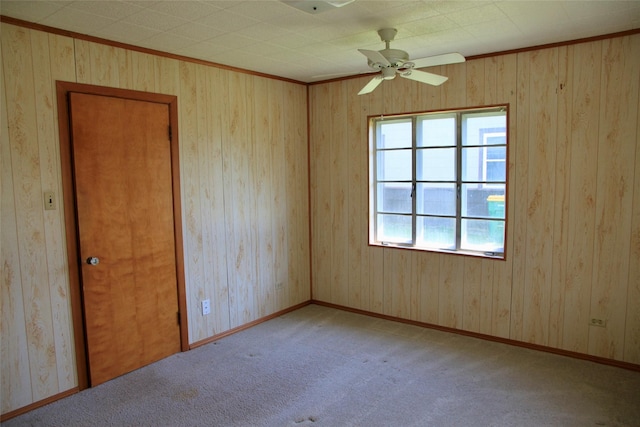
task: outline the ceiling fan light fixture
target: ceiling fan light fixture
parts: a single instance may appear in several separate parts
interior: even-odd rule
[[[396,70],[395,68],[389,67],[384,67],[386,68],[382,68],[382,76],[383,80],[390,80],[394,78],[395,78]]]
[[[336,1],[325,1],[328,3],[333,6],[337,8],[342,7],[354,2],[355,0],[341,0]]]

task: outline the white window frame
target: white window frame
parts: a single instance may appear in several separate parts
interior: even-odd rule
[[[508,105],[495,106],[383,116],[373,116],[369,118],[369,213],[369,243],[374,246],[395,247],[484,257],[496,259],[505,259],[507,235],[507,216],[506,211],[508,188]],[[455,117],[455,179],[450,181],[421,181],[417,179],[417,155],[420,150],[435,147],[423,145],[418,146],[417,134],[420,129],[418,122],[428,116]],[[378,151],[390,152],[395,148],[377,148],[377,140],[380,136],[378,124],[390,121],[411,123],[411,145],[395,149],[400,150],[411,150],[411,162],[407,162],[407,166],[412,172],[410,180],[378,180]],[[478,184],[487,189],[504,189],[503,200],[504,217],[463,215],[461,190],[465,186]],[[419,214],[416,205],[418,184],[439,183],[455,186],[455,215]],[[455,245],[446,248],[417,245],[417,222],[418,218],[440,218],[455,220]],[[485,220],[490,224],[504,227],[502,247],[497,247],[490,250],[467,247],[463,249],[463,220],[468,223],[474,220]],[[462,117],[471,114],[493,112],[505,115],[505,129],[491,128],[480,136],[477,143],[467,145],[463,144]],[[378,210],[378,184],[385,182],[403,184],[411,194],[411,213]],[[411,237],[389,241],[378,239],[378,215],[394,215],[411,218]],[[477,148],[481,149],[479,170],[481,177],[477,180],[463,180],[462,161],[464,148]],[[505,181],[487,181],[487,166],[488,162],[503,162],[505,166]],[[487,148],[505,146],[505,159],[487,159]],[[487,144],[487,137],[503,136],[505,144]],[[447,144],[446,148],[453,148]]]

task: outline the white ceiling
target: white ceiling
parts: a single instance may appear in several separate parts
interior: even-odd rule
[[[368,71],[365,57],[358,52],[358,48],[377,50],[385,48],[376,31],[386,27],[396,28],[398,33],[391,47],[406,50],[412,59],[456,51],[469,56],[571,40],[640,28],[640,0],[630,1],[519,1],[380,1],[360,0],[316,14],[307,13],[278,0],[244,1],[178,1],[128,0],[54,1],[0,0],[0,14],[39,24],[120,42],[305,82],[324,80],[335,74],[355,74]]]

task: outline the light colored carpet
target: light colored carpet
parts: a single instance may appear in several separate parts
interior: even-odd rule
[[[640,426],[640,373],[594,363],[355,314],[316,305],[311,305],[194,350],[178,354],[129,374],[5,422],[2,427],[25,426],[379,426]]]

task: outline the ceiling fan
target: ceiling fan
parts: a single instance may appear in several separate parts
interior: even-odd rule
[[[369,94],[384,80],[390,80],[395,78],[396,74],[400,75],[401,77],[436,86],[445,82],[448,77],[417,70],[416,68],[420,68],[432,66],[464,62],[466,58],[458,53],[452,53],[433,56],[409,61],[409,54],[404,51],[390,48],[390,43],[395,37],[397,30],[392,28],[379,29],[378,33],[381,39],[386,45],[385,49],[378,51],[359,49],[357,50],[367,57],[369,67],[381,72],[368,82],[357,95]]]

